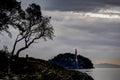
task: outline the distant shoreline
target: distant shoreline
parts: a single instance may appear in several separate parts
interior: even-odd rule
[[[97,68],[120,68],[120,65],[112,64],[105,63],[101,64],[96,64],[94,65],[96,69]]]

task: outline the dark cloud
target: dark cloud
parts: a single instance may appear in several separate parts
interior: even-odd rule
[[[113,6],[120,6],[120,0],[48,0],[44,1],[45,6],[46,4],[45,9],[49,10],[53,10],[68,11],[89,11],[99,9],[104,7]]]

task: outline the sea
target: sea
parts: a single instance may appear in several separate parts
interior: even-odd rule
[[[120,80],[120,68],[96,68],[92,69],[78,69],[76,70],[84,73],[87,73],[89,75],[95,80]]]

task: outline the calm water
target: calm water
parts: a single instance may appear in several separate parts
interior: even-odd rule
[[[80,71],[84,73],[86,73],[94,78],[94,80],[120,80],[120,68],[97,68],[93,69],[81,69],[77,70]]]

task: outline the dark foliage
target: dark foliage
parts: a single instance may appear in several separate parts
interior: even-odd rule
[[[0,10],[7,10],[11,11],[11,10],[20,8],[20,5],[19,7],[20,2],[18,2],[15,0],[0,0]]]
[[[0,50],[0,72],[7,72],[8,62],[8,53],[6,51]]]
[[[63,53],[65,54],[60,54],[56,56],[52,59],[48,60],[51,62],[61,66],[65,68],[75,69],[76,68],[85,69],[89,68],[93,68],[93,64],[92,64],[91,60],[90,60],[87,58],[80,55],[77,56],[78,60],[78,66],[76,66],[77,64],[76,65],[75,55],[70,53]]]
[[[15,0],[0,0],[0,31],[5,30],[7,33],[8,31],[7,32],[8,26],[9,22],[10,24],[11,16],[9,16],[17,13],[15,12],[21,9],[20,4],[20,2],[18,2]]]

